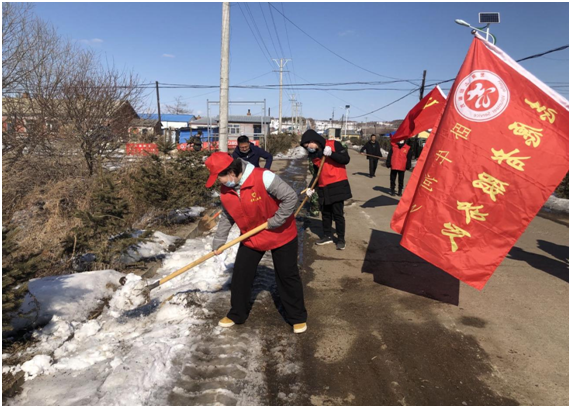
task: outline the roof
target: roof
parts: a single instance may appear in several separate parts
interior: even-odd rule
[[[250,123],[257,124],[262,122],[262,116],[235,115],[228,116],[228,123]],[[192,120],[190,124],[193,125],[208,125],[208,117],[201,117],[200,119]],[[217,126],[219,121],[219,116],[214,117],[210,118],[212,126]],[[268,116],[264,116],[264,123],[269,124],[271,118]]]
[[[153,127],[160,123],[158,120],[148,119],[133,119],[129,124],[129,126],[134,127]]]
[[[178,122],[188,122],[194,119],[195,117],[194,115],[188,114],[161,114],[161,121]],[[146,113],[148,114],[139,114],[140,117],[143,118],[158,120],[158,114],[152,113],[153,114]]]

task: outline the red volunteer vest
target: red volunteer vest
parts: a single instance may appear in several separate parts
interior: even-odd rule
[[[407,163],[407,156],[411,146],[405,144],[403,147],[399,148],[397,144],[391,143],[392,147],[391,166],[392,169],[395,170],[405,171]]]
[[[268,194],[263,182],[263,173],[268,170],[256,167],[241,187],[239,197],[234,189],[222,185],[221,190],[221,201],[224,207],[236,223],[243,234],[266,222],[270,218],[274,216],[279,206],[279,201]],[[297,229],[293,213],[280,228],[269,230],[264,230],[243,241],[244,245],[255,250],[264,251],[271,250],[282,246],[294,239],[297,235]]]
[[[323,187],[344,180],[348,179],[345,165],[336,162],[328,157],[326,157],[325,162],[318,181],[318,186]],[[334,148],[335,140],[327,140],[325,145],[331,147],[332,151],[335,152],[335,146]],[[321,158],[312,159],[313,164],[319,167],[321,162]]]

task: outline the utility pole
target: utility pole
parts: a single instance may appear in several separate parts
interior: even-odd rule
[[[425,69],[423,72],[423,76],[422,83],[420,89],[419,101],[420,100],[422,100],[424,96],[425,83],[426,75],[427,71]]]
[[[296,115],[296,98],[295,94],[293,94],[290,96],[291,108],[291,118],[292,128],[295,133]]]
[[[283,81],[283,69],[287,63],[291,59],[285,59],[281,58],[280,60],[279,58],[279,64],[277,59],[273,59],[274,62],[278,65],[280,74],[279,98],[279,114],[278,135],[281,131],[282,123],[282,95],[283,91],[282,87]]]
[[[345,119],[345,132],[344,136],[346,137],[347,134],[348,120],[350,105],[345,105],[346,112]]]
[[[425,69],[423,72],[423,76],[422,83],[420,89],[419,100],[422,100],[424,96],[425,84],[426,75],[427,71]],[[414,140],[414,146],[413,151],[415,159],[416,158],[418,158],[419,154],[419,148],[418,135],[415,135]]]
[[[161,135],[162,133],[162,125],[160,107],[160,103],[159,88],[159,84],[157,80],[156,82],[156,89],[157,99],[158,117],[158,121],[161,122]]]
[[[228,103],[229,81],[229,55],[230,33],[230,3],[225,1],[222,5],[222,29],[221,52],[220,86],[220,98],[219,133],[219,149],[224,152],[228,152]]]

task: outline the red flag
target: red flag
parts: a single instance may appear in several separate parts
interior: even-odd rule
[[[433,90],[424,97],[407,115],[393,136],[391,136],[391,142],[395,143],[401,140],[407,139],[421,132],[431,128],[444,109],[446,97],[437,85]]]
[[[418,182],[416,186],[410,184],[407,192],[411,197],[407,215],[401,219],[403,237],[400,245],[480,291],[569,169],[569,103],[523,68],[500,49],[477,36],[474,40],[452,88],[437,129],[423,152],[425,162],[415,171]],[[393,220],[393,224],[398,228],[399,220]]]

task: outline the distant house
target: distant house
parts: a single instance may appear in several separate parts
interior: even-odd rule
[[[165,136],[173,142],[178,142],[178,134],[180,133],[180,129],[187,128],[188,126],[188,122],[197,118],[193,115],[189,114],[161,114],[161,123],[162,125],[160,131],[156,134],[161,134]],[[138,115],[144,119],[158,121],[158,114],[154,113],[142,113]]]
[[[15,131],[18,133],[25,134],[31,129],[39,130],[51,134],[56,135],[60,132],[62,128],[68,125],[70,121],[75,119],[64,103],[57,100],[49,101],[41,101],[45,106],[47,102],[50,102],[50,110],[46,112],[37,100],[24,93],[23,96],[18,98],[8,97],[2,98],[2,129],[4,132],[9,131]],[[139,118],[136,112],[128,101],[115,101],[111,110],[103,117],[99,120],[94,121],[93,126],[107,126],[114,130],[115,133],[124,135],[127,129],[126,124],[130,123],[131,120]]]
[[[228,135],[229,141],[236,140],[239,136],[244,135],[248,136],[251,140],[258,140],[269,133],[271,117],[267,116],[237,115],[230,115],[228,118]],[[219,134],[219,117],[210,117],[210,124],[207,117],[193,120],[188,123],[188,129],[180,129],[180,142],[184,144],[183,139],[186,141],[189,137],[202,133],[202,140],[207,141],[210,133],[210,141],[217,141]]]
[[[134,139],[138,141],[142,141],[146,139],[152,139],[156,136],[161,134],[161,124],[158,120],[152,119],[143,119],[137,118],[132,120],[129,125],[129,133],[132,139]]]

